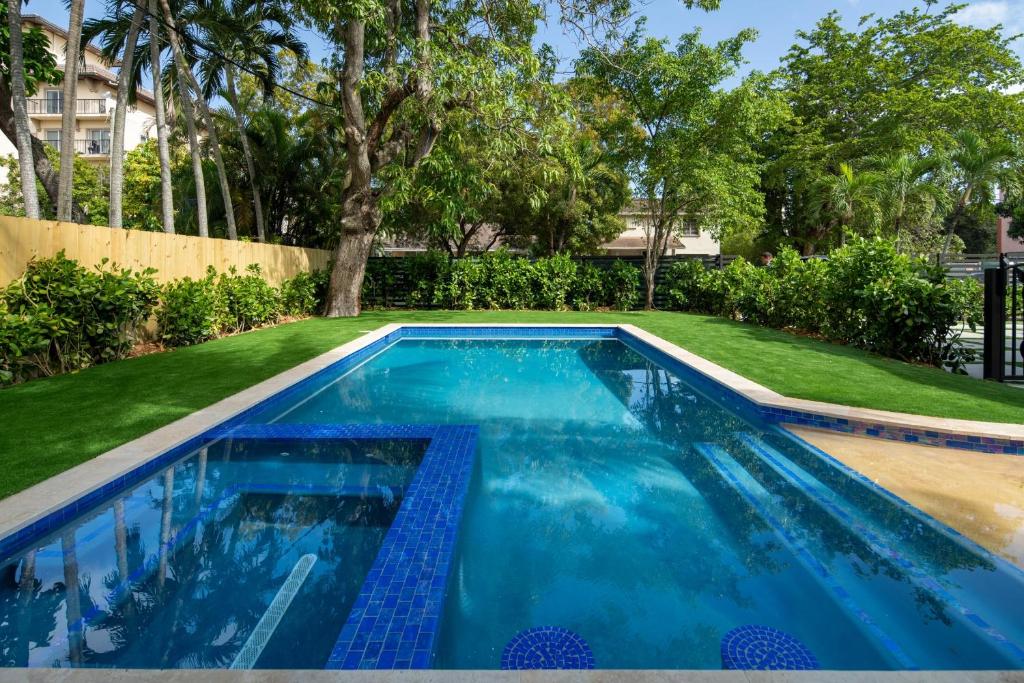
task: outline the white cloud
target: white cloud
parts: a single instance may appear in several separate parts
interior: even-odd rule
[[[1013,17],[1014,13],[1010,3],[1006,0],[984,0],[969,5],[956,14],[955,18],[958,22],[984,28],[990,28],[998,24],[1007,25]]]

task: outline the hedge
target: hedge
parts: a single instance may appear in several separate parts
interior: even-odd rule
[[[882,239],[857,239],[830,254],[829,260],[801,260],[794,250],[784,250],[766,267],[759,268],[739,258],[722,270],[709,270],[695,262],[673,264],[665,278],[672,309],[714,314],[769,327],[798,330],[902,360],[925,363],[962,372],[964,365],[975,360],[975,352],[959,343],[963,328],[974,330],[982,322],[983,292],[976,280],[949,280],[941,266],[898,253],[893,243]]]

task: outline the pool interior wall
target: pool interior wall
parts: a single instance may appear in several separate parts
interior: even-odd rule
[[[299,560],[310,554],[318,558],[255,664],[259,667],[497,668],[505,645],[521,630],[549,624],[567,627],[587,638],[599,668],[720,668],[720,637],[732,627],[762,622],[801,637],[828,669],[1020,668],[1021,617],[1006,606],[1024,600],[1021,573],[768,423],[760,407],[616,328],[404,328],[153,461],[113,487],[1,542],[3,566],[0,638],[6,666],[229,666]],[[414,476],[449,506],[434,514],[444,533],[420,546],[387,545],[386,536],[401,536],[400,516]],[[472,433],[436,441],[461,451],[454,489],[438,485],[453,473],[425,472],[422,463],[435,435],[416,430],[467,424]],[[152,627],[154,616],[171,613],[178,640]],[[380,439],[344,439],[344,429],[373,429]],[[66,615],[92,614],[77,636]],[[235,488],[240,457],[246,460],[244,496]],[[93,560],[108,571],[82,571]],[[418,628],[401,640],[410,617]],[[424,586],[416,580],[426,570],[434,571]],[[86,549],[103,536],[102,550]],[[407,571],[396,583],[395,566]]]

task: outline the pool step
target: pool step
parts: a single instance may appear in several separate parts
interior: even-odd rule
[[[840,607],[850,615],[852,623],[863,625],[866,635],[881,647],[881,651],[888,654],[904,669],[917,669],[912,659],[900,647],[870,616],[838,582],[830,572],[790,530],[789,513],[750,473],[719,445],[707,443],[694,443],[694,449],[707,460],[722,478],[747,501],[754,510],[774,531],[789,551],[829,593],[833,595]]]
[[[909,582],[919,589],[931,595],[951,609],[961,623],[980,636],[983,642],[989,642],[996,645],[1019,666],[1024,666],[1024,650],[1007,638],[971,609],[962,603],[934,578],[899,551],[885,538],[886,534],[873,525],[862,522],[859,515],[839,496],[819,480],[791,461],[784,455],[758,437],[748,433],[736,433],[740,442],[786,482],[795,487],[816,505],[840,523],[847,532],[865,544],[872,552],[888,561],[902,572]]]

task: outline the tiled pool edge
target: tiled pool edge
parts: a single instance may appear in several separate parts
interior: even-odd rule
[[[277,439],[300,440],[349,439],[382,440],[428,439],[428,447],[371,567],[329,657],[326,669],[425,669],[432,664],[455,551],[455,544],[473,468],[478,429],[475,425],[312,424],[269,424],[216,428],[208,438]]]
[[[746,406],[739,406],[740,410],[756,411],[762,419],[772,423],[797,425],[868,437],[986,453],[1024,455],[1024,425],[982,422],[932,417],[845,406],[801,399],[788,398],[635,326],[626,324],[617,326],[621,332],[655,350],[665,357],[685,368],[684,374],[696,374],[733,393],[746,402]]]

